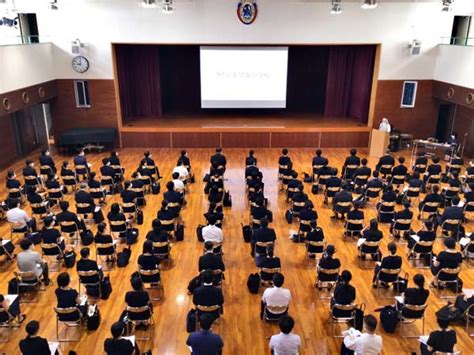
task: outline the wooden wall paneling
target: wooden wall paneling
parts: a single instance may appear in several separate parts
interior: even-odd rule
[[[222,146],[225,148],[270,148],[270,132],[241,132],[222,132]]]
[[[0,118],[0,169],[12,163],[17,157],[13,128],[11,120],[11,115],[5,115]]]
[[[88,80],[88,84],[90,101],[91,108],[77,108],[75,100],[74,83],[74,79],[61,79],[57,80],[58,96],[52,108],[53,126],[54,134],[58,135],[67,130],[75,128],[85,128],[89,127],[106,128],[114,128],[118,129],[114,82],[113,80]]]
[[[456,109],[453,127],[453,132],[456,132],[461,143],[463,143],[465,133],[467,133],[466,143],[464,153],[471,158],[474,157],[474,109],[471,109],[457,105]]]
[[[173,148],[211,148],[220,146],[221,143],[220,132],[172,132],[172,142]]]
[[[272,132],[272,139],[271,141],[272,147],[278,148],[293,147],[298,147],[315,148],[319,147],[320,138],[321,132]]]
[[[369,142],[369,138],[370,132],[322,132],[321,141],[321,148],[331,148],[335,147],[342,148],[350,148],[355,147],[359,148],[364,148],[368,147]]]
[[[135,132],[121,132],[122,146],[127,147],[144,148],[148,147],[153,148],[171,148],[171,134],[168,132],[145,132],[141,133]]]
[[[470,104],[466,103],[466,98],[469,93],[474,94],[474,88],[469,88],[448,83],[439,81],[434,81],[433,86],[433,97],[462,106],[468,108],[474,109],[474,101]],[[448,92],[451,87],[454,91],[452,98],[448,96]]]

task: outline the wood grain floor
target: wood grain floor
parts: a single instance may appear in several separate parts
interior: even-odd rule
[[[227,149],[228,168],[226,174],[226,188],[230,190],[233,200],[233,207],[225,209],[224,238],[224,259],[227,270],[223,288],[225,300],[225,311],[219,331],[224,341],[224,354],[269,354],[265,330],[259,318],[260,295],[251,295],[246,288],[247,276],[256,270],[247,245],[243,242],[240,223],[248,223],[248,210],[245,199],[244,176],[244,161],[247,151],[243,149]],[[276,149],[262,149],[257,151],[258,164],[264,175],[265,190],[275,217],[273,225],[277,233],[276,254],[282,259],[282,271],[286,279],[285,284],[292,292],[291,314],[296,320],[295,332],[302,337],[301,354],[337,354],[342,340],[331,337],[327,323],[329,304],[318,299],[314,288],[315,270],[303,266],[304,247],[289,240],[289,230],[298,228],[296,224],[290,226],[285,222],[284,213],[287,207],[283,195],[277,191],[277,162],[280,151]],[[196,179],[187,197],[188,203],[182,214],[186,227],[184,241],[174,245],[172,251],[173,267],[162,272],[165,298],[155,304],[154,320],[156,324],[154,341],[139,343],[142,350],[152,349],[154,354],[187,354],[185,323],[186,315],[193,302],[186,292],[188,281],[197,274],[198,259],[202,252],[202,244],[198,243],[195,233],[196,226],[203,222],[203,214],[207,204],[203,192],[202,176],[207,172],[212,149],[194,149],[189,152]],[[136,269],[136,260],[141,250],[141,244],[162,199],[160,195],[148,197],[144,223],[140,228],[140,243],[134,246],[131,261],[127,268],[110,271],[113,288],[111,299],[99,303],[103,319],[98,331],[92,332],[83,331],[80,342],[64,344],[60,347],[63,354],[73,349],[79,354],[103,354],[103,340],[109,336],[110,325],[117,320],[124,307],[124,293],[130,289],[129,277]],[[357,303],[366,303],[368,313],[384,305],[393,303],[393,300],[378,299],[371,287],[372,270],[363,270],[356,265],[356,245],[342,242],[343,222],[330,220],[330,211],[323,205],[321,195],[311,196],[319,215],[319,223],[324,229],[327,241],[335,245],[343,267],[351,270],[357,291]],[[27,320],[38,319],[41,323],[41,335],[55,341],[54,287],[48,287],[36,304],[22,305],[22,311],[27,314]],[[386,334],[380,329],[384,343],[384,354],[408,354],[420,348],[417,339],[408,340],[401,337],[400,330],[395,334]],[[179,150],[159,149],[151,150],[167,182],[179,154]],[[313,151],[309,149],[291,149],[290,154],[298,171],[310,171]],[[142,156],[142,149],[125,149],[119,152],[128,178]],[[445,302],[430,293],[425,334],[436,328],[434,314]],[[23,324],[7,344],[0,344],[0,351],[9,354],[18,354],[18,341],[25,335]],[[466,354],[472,353],[472,340],[462,327],[456,327],[458,338],[458,348]],[[347,149],[331,149],[324,152],[333,166],[340,167],[347,153]],[[405,246],[400,246],[399,253],[403,258],[403,271],[411,276],[421,271],[430,282],[431,276],[428,270],[413,269],[408,265],[405,255]],[[474,272],[464,264],[461,276],[467,288],[474,288]],[[15,266],[11,265],[8,271],[0,274],[0,292],[7,292],[7,282],[12,276]],[[96,171],[99,167],[101,158],[106,154],[89,154],[88,158]],[[0,173],[0,198],[5,196],[4,181],[7,169]],[[417,334],[422,331],[420,325],[404,328],[404,334]],[[0,235],[6,237],[9,233],[8,224],[0,222]],[[384,226],[383,251],[389,240],[388,228]],[[366,207],[366,221],[375,215],[373,207]],[[22,160],[11,167],[21,176]],[[77,276],[74,268],[71,272],[73,285],[77,287]],[[54,156],[58,166],[65,159],[61,156]],[[119,199],[113,196],[104,212],[108,211],[111,202]],[[474,231],[472,223],[466,226],[468,231]],[[436,250],[442,249],[439,239],[436,244]],[[374,167],[376,160],[369,159],[370,165]],[[278,332],[275,325],[268,333]]]

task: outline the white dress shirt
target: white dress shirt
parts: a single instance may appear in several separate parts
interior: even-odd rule
[[[179,173],[181,181],[182,180],[186,180],[189,174],[189,173],[186,167],[181,165],[182,166],[177,166],[173,169],[172,173],[176,173],[175,172]]]
[[[178,179],[177,179],[172,180],[172,181],[174,185],[174,191],[180,192],[181,193],[183,192],[185,187],[183,182],[182,181]]]
[[[301,345],[301,341],[300,336],[292,333],[288,334],[281,332],[280,333],[271,337],[269,344],[271,350],[273,350],[275,355],[294,355],[298,354],[299,349]]]
[[[345,346],[350,350],[353,350],[355,355],[379,355],[382,351],[382,337],[375,334],[364,333],[359,336],[353,336],[349,335],[345,336],[344,341]]]
[[[19,228],[26,226],[27,222],[31,220],[31,219],[25,211],[17,207],[7,211],[6,215],[9,223],[17,223],[22,226]]]
[[[274,286],[274,287],[266,289],[263,294],[262,300],[266,305],[271,306],[288,306],[291,299],[291,295],[290,290],[285,288],[279,287]],[[281,313],[285,313],[284,309]],[[279,314],[275,312],[271,313]]]
[[[209,226],[205,226],[202,230],[202,235],[205,242],[208,241],[222,243],[223,239],[223,234],[221,229],[220,228],[213,225],[207,225]]]

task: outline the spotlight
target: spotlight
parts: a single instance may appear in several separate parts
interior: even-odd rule
[[[454,0],[442,0],[442,11],[447,12],[451,11],[451,6],[454,2]]]
[[[18,24],[18,18],[11,19],[6,17],[4,17],[0,19],[0,26],[3,25],[9,27],[14,27],[16,28]]]
[[[157,6],[157,1],[155,0],[140,0],[140,3],[143,8],[156,8]]]
[[[378,5],[378,1],[376,0],[363,0],[363,2],[361,6],[362,9],[375,9]]]
[[[330,13],[333,14],[338,14],[342,13],[342,11],[341,0],[332,0],[331,5],[332,5]]]
[[[162,0],[162,12],[168,14],[170,14],[174,12],[173,1],[174,0]]]

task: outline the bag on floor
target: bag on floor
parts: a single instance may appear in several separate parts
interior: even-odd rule
[[[408,278],[406,277],[398,277],[397,281],[393,283],[393,288],[396,293],[398,289],[398,294],[402,294],[406,289],[408,284]]]
[[[195,289],[201,286],[201,280],[199,275],[195,277],[189,282],[189,283],[187,288],[189,293],[193,293]]]
[[[103,213],[101,209],[98,210],[93,212],[93,218],[95,223],[98,224],[102,223],[104,221],[104,217]]]
[[[194,174],[192,174],[189,179],[189,183],[191,183],[191,184],[195,183],[195,179]]]
[[[380,315],[380,321],[385,332],[390,333],[394,333],[396,329],[399,319],[398,312],[394,306],[386,306],[381,310]]]
[[[247,243],[251,243],[252,239],[252,228],[248,225],[242,225],[242,230],[243,238],[246,244]]]
[[[248,275],[247,286],[249,290],[252,294],[257,294],[260,286],[260,277],[258,273],[253,273],[253,274]]]
[[[183,241],[184,239],[184,225],[182,224],[178,224],[176,228],[176,229],[175,235],[176,241]]]
[[[188,313],[186,319],[186,329],[188,333],[191,333],[196,331],[197,321],[197,312],[195,309],[191,309]]]
[[[144,219],[143,211],[142,210],[138,210],[136,214],[136,219],[137,225],[143,225]]]
[[[111,283],[110,278],[109,276],[105,276],[101,281],[101,299],[103,300],[107,300],[112,292],[112,287]]]
[[[310,174],[304,173],[303,172],[304,179],[302,180],[306,183],[311,183],[312,181],[312,176],[308,175]]]
[[[319,190],[319,185],[315,184],[312,187],[311,191],[314,195],[318,194]]]
[[[197,238],[199,242],[204,242],[203,236],[202,234],[202,230],[204,226],[202,225],[198,225],[196,229]]]
[[[160,193],[160,184],[155,182],[151,184],[151,190],[153,195],[156,195]]]
[[[67,269],[68,268],[72,268],[75,266],[76,260],[76,255],[75,251],[69,251],[64,254],[64,263]]]
[[[101,315],[97,305],[95,305],[95,309],[93,314],[89,316],[88,314],[87,319],[87,329],[90,330],[96,330],[99,328],[101,320]]]
[[[127,248],[125,248],[125,249],[117,254],[117,266],[120,267],[125,267],[128,265],[131,254],[131,249]]]
[[[285,213],[285,218],[288,224],[292,224],[293,220],[293,214],[291,210],[287,210]]]
[[[362,208],[366,205],[367,201],[367,196],[363,193],[354,200],[354,205],[356,204],[360,207],[358,208]]]
[[[17,294],[18,292],[18,280],[17,278],[13,278],[8,281],[8,294]]]
[[[91,230],[87,229],[81,233],[80,236],[82,245],[85,246],[91,245],[94,241],[94,238],[93,233]]]
[[[41,234],[38,232],[34,232],[32,233],[28,233],[26,237],[27,239],[31,240],[34,245],[40,244],[42,241]]]
[[[128,228],[126,232],[126,243],[129,245],[133,244],[137,242],[139,236],[139,232],[137,228]]]
[[[207,182],[206,183],[210,182],[210,175],[208,174],[206,174],[203,179],[203,182]]]
[[[226,191],[224,195],[223,202],[223,206],[226,207],[231,207],[232,205],[232,199],[229,191]]]
[[[137,196],[136,201],[137,206],[141,207],[146,206],[146,199],[143,197],[138,197]]]
[[[452,307],[449,305],[445,305],[445,306],[438,310],[435,314],[437,319],[444,320],[450,322],[456,322],[460,320],[462,320],[462,312],[456,307]]]
[[[361,331],[363,330],[363,326],[364,312],[363,308],[365,308],[365,306],[364,304],[362,309],[361,307],[355,309],[354,314],[354,320],[351,320],[349,323],[350,326],[360,331]]]

